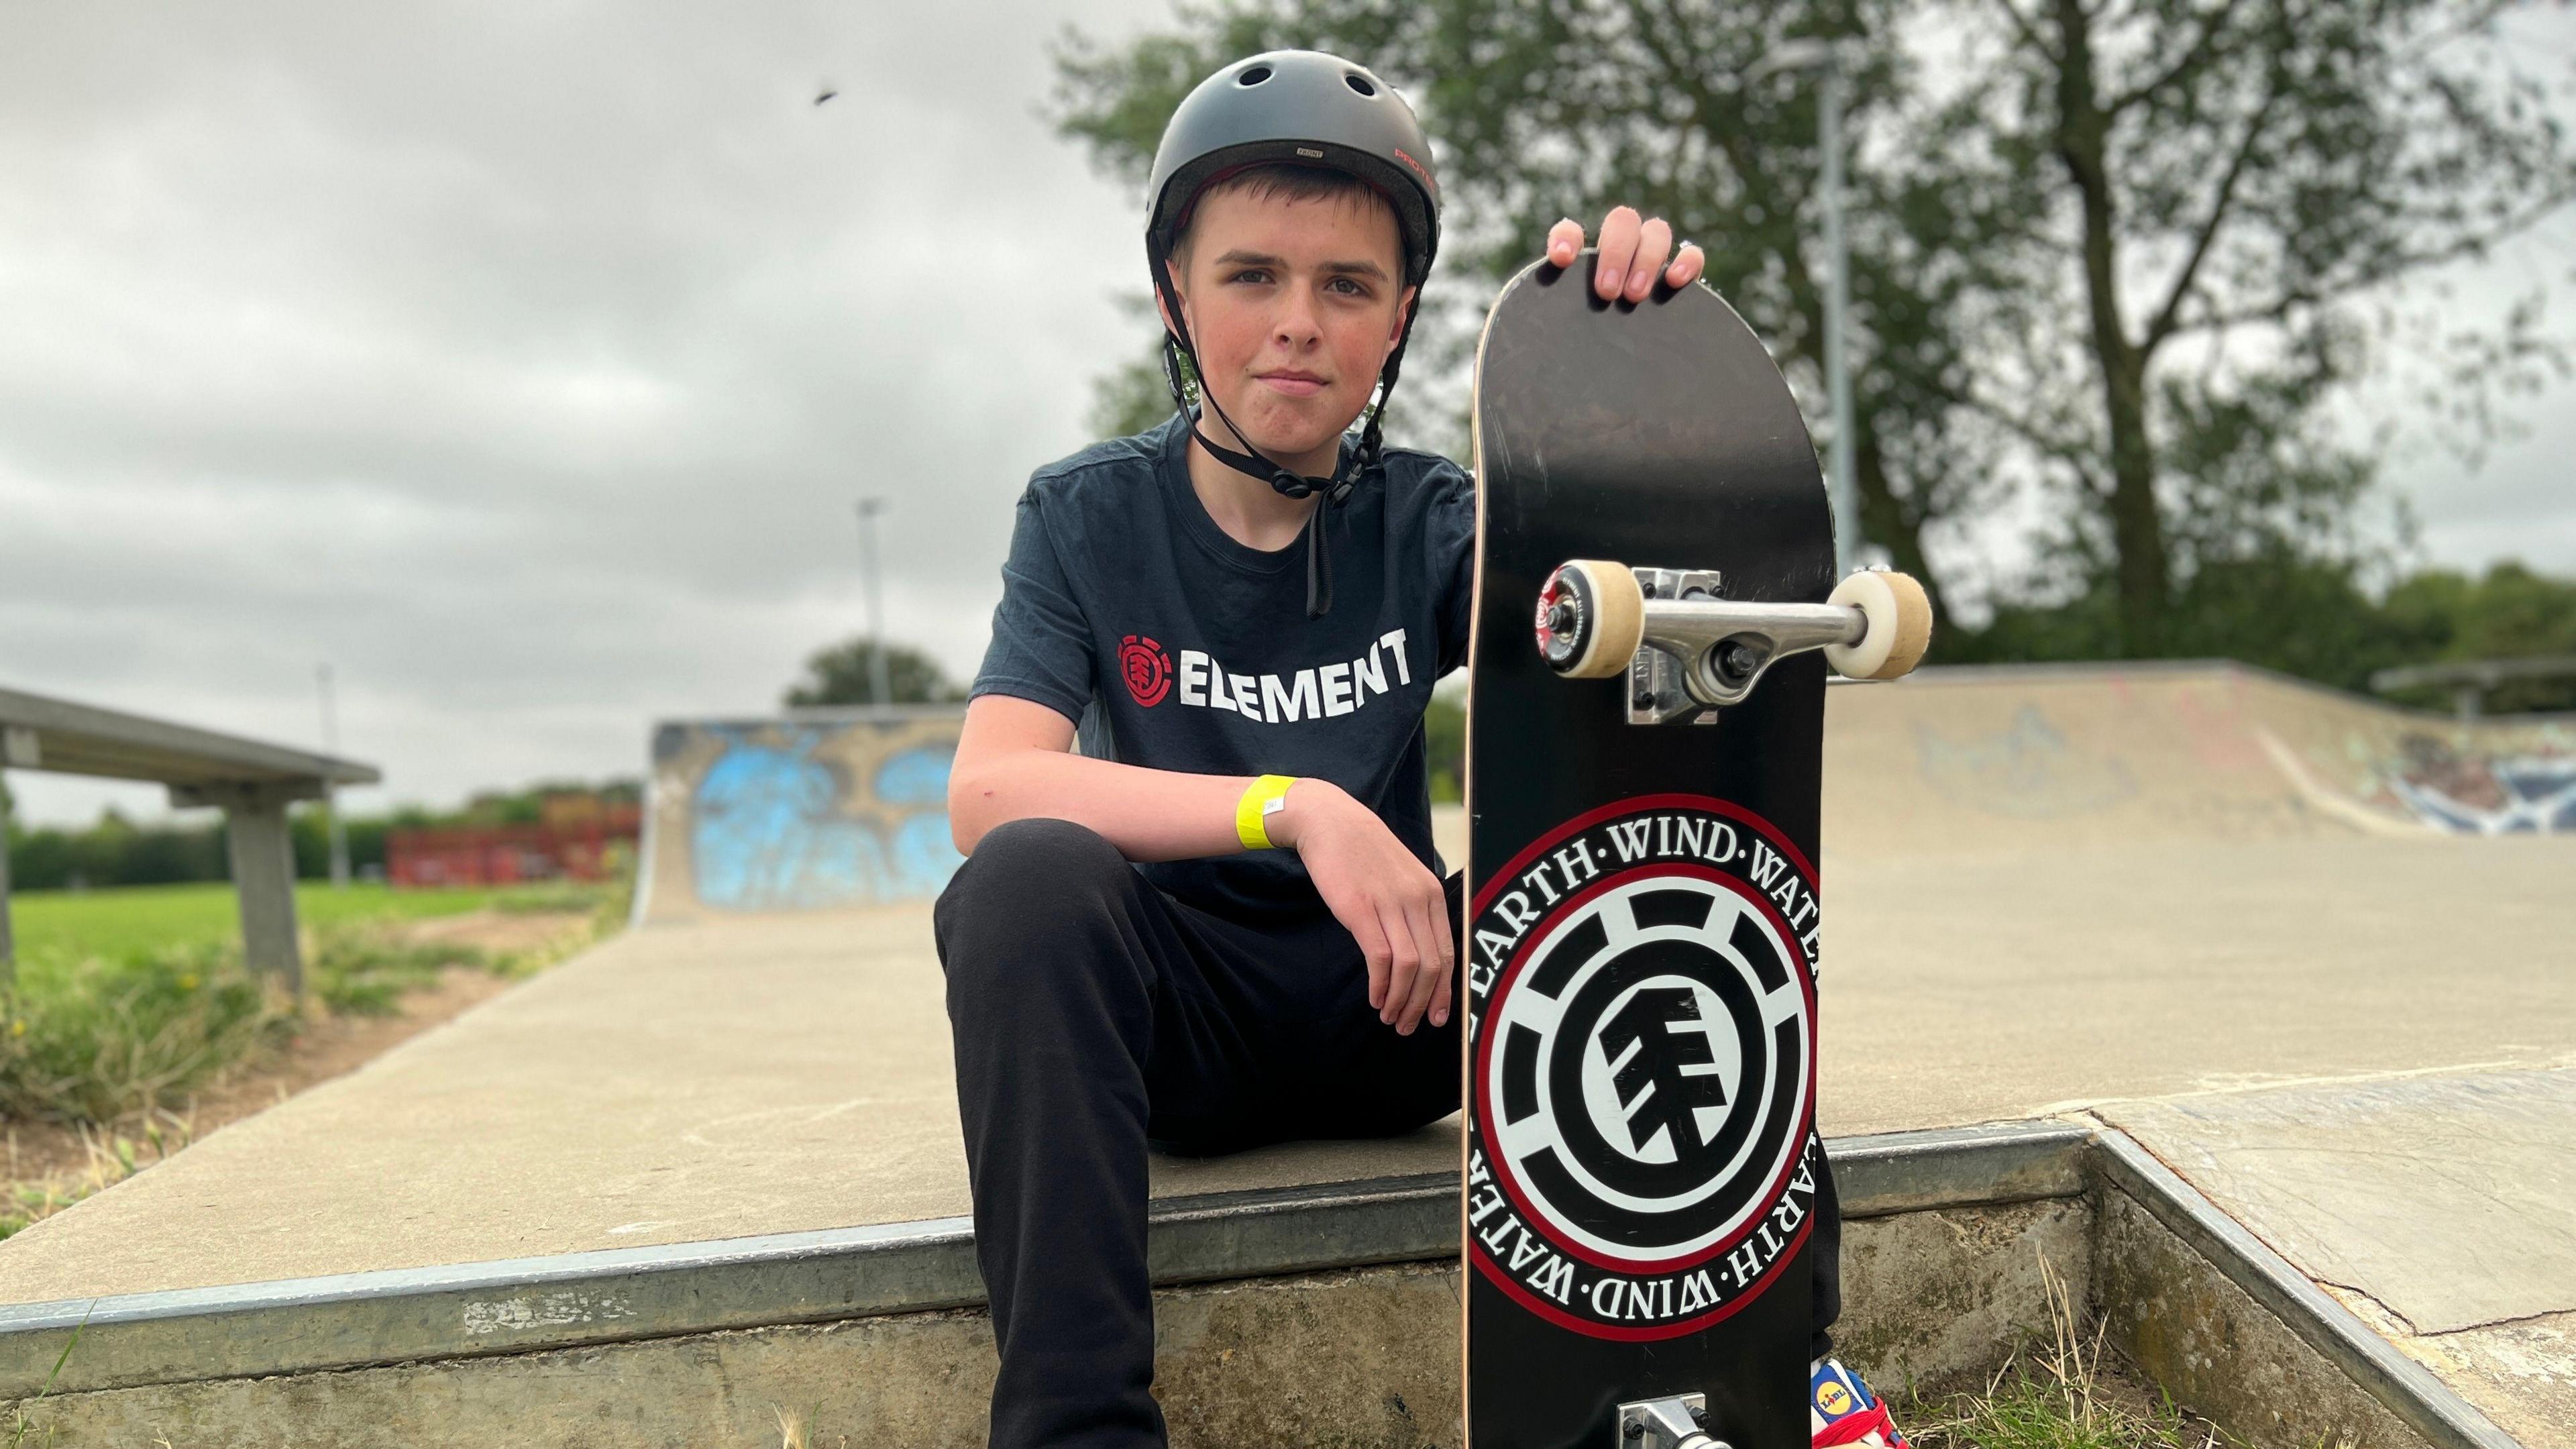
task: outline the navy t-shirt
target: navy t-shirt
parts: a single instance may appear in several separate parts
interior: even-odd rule
[[[1307,618],[1306,540],[1270,553],[1234,541],[1208,515],[1186,476],[1187,433],[1177,418],[1152,432],[1100,443],[1036,472],[1021,500],[989,648],[971,695],[1003,694],[1043,704],[1076,721],[1084,754],[1153,769],[1228,775],[1277,774],[1330,779],[1372,810],[1434,870],[1422,718],[1435,681],[1466,660],[1475,502],[1467,474],[1434,454],[1388,448],[1382,483],[1363,484],[1346,503],[1324,509],[1335,589],[1327,616]],[[1312,912],[1320,902],[1294,853],[1277,850],[1138,866],[1159,888],[1234,920]]]

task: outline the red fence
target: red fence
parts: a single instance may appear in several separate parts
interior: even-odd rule
[[[491,885],[563,879],[594,881],[610,877],[621,852],[630,859],[640,831],[640,809],[630,805],[610,807],[585,818],[534,825],[416,829],[389,831],[386,841],[387,879],[397,887]]]

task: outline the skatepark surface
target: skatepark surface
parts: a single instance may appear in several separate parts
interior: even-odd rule
[[[2470,727],[2371,705],[2228,665],[2134,669],[1950,671],[1830,696],[1824,861],[1822,1125],[1828,1136],[2069,1115],[2118,1126],[2526,1444],[2567,1444],[2576,1418],[2576,746],[2567,722]],[[930,1220],[967,1211],[940,981],[922,889],[939,859],[925,838],[945,764],[937,721],[919,719],[848,748],[814,720],[758,738],[679,734],[657,759],[652,888],[636,929],[339,1079],[211,1135],[170,1160],[0,1244],[0,1305]],[[1455,1171],[1455,1119],[1403,1140],[1287,1146],[1154,1166],[1158,1196]],[[871,777],[914,793],[851,833],[824,784]],[[745,771],[714,793],[702,781],[743,748],[768,751],[790,782],[782,807]],[[813,880],[860,881],[877,905],[782,911]],[[713,832],[691,812],[720,797],[737,815]],[[805,833],[792,850],[759,851],[761,831]]]

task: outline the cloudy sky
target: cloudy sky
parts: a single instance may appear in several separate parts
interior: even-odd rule
[[[980,653],[1015,495],[1030,469],[1086,442],[1091,380],[1146,340],[1119,300],[1141,282],[1137,202],[1043,122],[1048,39],[1069,21],[1110,39],[1165,17],[1169,0],[810,4],[76,5],[0,2],[0,684],[297,744],[316,740],[315,666],[336,668],[344,752],[383,765],[388,783],[351,803],[454,802],[476,788],[639,771],[651,720],[766,711],[812,649],[857,630],[864,616],[852,498],[883,495],[889,629],[967,674]],[[2429,557],[2472,566],[2506,554],[2576,573],[2576,385],[2522,403],[2534,431],[2471,476],[2438,449],[2409,447],[2392,470],[2424,519]],[[2468,306],[2576,272],[2576,231],[2563,224],[2456,278]],[[85,821],[104,803],[158,815],[157,790],[13,773],[28,819]],[[2564,13],[2537,36],[2562,67],[2576,50]]]

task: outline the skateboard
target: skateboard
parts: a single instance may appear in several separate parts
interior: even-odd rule
[[[1535,264],[1508,284],[1488,316],[1476,359],[1473,424],[1479,515],[1466,758],[1469,902],[1460,941],[1467,1008],[1463,1205],[1465,1429],[1471,1449],[1796,1449],[1807,1444],[1812,1216],[1824,1160],[1814,1124],[1819,787],[1827,664],[1851,678],[1891,678],[1911,670],[1930,641],[1931,613],[1921,587],[1901,574],[1864,570],[1837,581],[1831,519],[1817,458],[1792,395],[1757,336],[1716,293],[1698,283],[1630,306],[1594,296],[1589,252],[1569,269]]]

